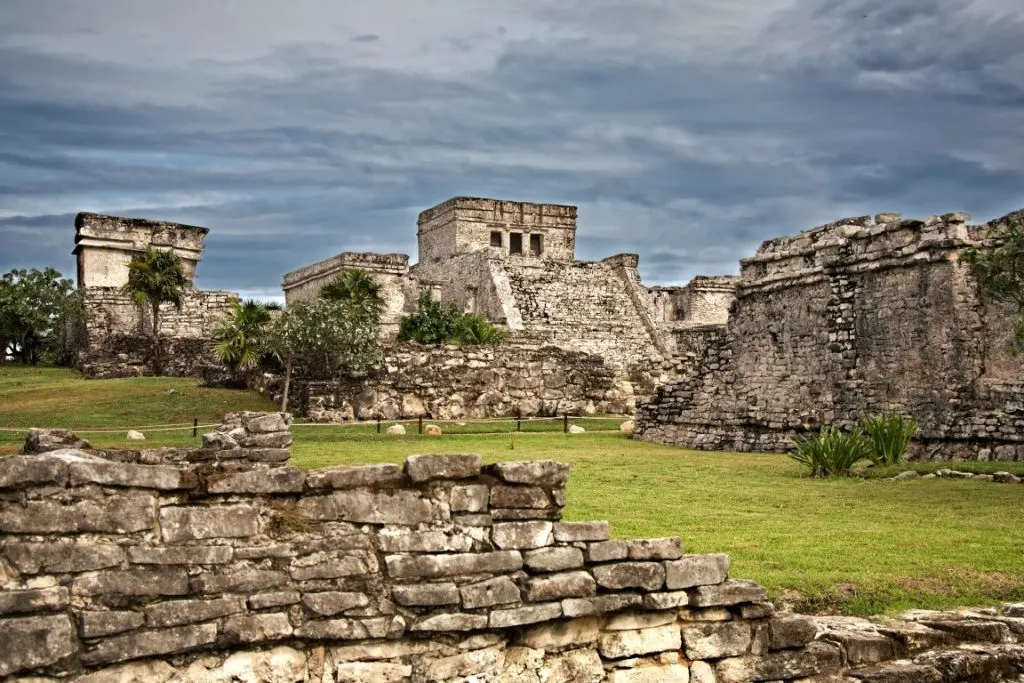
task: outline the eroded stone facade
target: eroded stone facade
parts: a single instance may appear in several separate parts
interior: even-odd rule
[[[440,420],[468,418],[617,414],[632,414],[635,400],[634,385],[617,373],[598,356],[517,341],[491,346],[427,346],[411,343],[389,348],[382,365],[370,374],[325,381],[292,380],[289,405],[316,422],[341,422],[355,420],[430,418]],[[279,376],[264,376],[257,387],[272,400],[281,403],[284,380]]]
[[[637,438],[696,448],[773,451],[790,449],[792,436],[827,425],[851,426],[862,413],[898,412],[915,418],[922,427],[911,456],[931,459],[970,458],[1014,460],[1024,458],[1023,378],[1020,361],[1009,352],[1013,313],[983,300],[970,267],[961,259],[964,248],[983,244],[992,224],[1022,220],[1019,212],[981,226],[968,226],[967,214],[949,214],[920,220],[902,220],[897,213],[847,219],[792,236],[766,242],[754,256],[743,261],[735,300],[727,325],[686,331],[679,336],[680,379],[663,387],[638,409]]]
[[[288,415],[240,413],[204,439],[212,448],[103,452],[65,449],[0,458],[0,677],[16,681],[96,683],[100,681],[240,681],[518,683],[729,683],[850,676],[873,682],[1012,680],[1024,671],[1024,604],[980,612],[914,614],[905,621],[823,620],[776,612],[761,585],[731,577],[728,555],[687,554],[679,537],[614,540],[607,522],[561,522],[569,466],[546,459],[482,465],[480,455],[415,455],[397,464],[349,465],[306,471],[287,465]]]
[[[83,302],[86,333],[86,347],[79,363],[88,377],[113,377],[142,374],[148,370],[151,351],[152,316],[148,308],[135,305],[120,289],[128,280],[128,265],[133,257],[151,247],[172,252],[179,258],[191,284],[202,254],[207,228],[141,219],[82,213],[76,217],[76,248],[78,287]],[[160,334],[166,344],[164,374],[182,376],[202,375],[216,365],[209,353],[209,339],[212,329],[221,322],[238,295],[231,292],[197,290],[191,286],[185,291],[181,310],[168,303],[161,307]]]
[[[577,208],[569,205],[541,204],[457,196],[421,213],[418,222],[419,261],[407,270],[395,271],[378,266],[373,259],[391,260],[395,255],[344,254],[284,276],[284,288],[289,300],[317,292],[347,263],[371,270],[384,286],[389,311],[398,316],[411,309],[418,294],[426,292],[437,299],[456,302],[463,311],[478,314],[521,337],[599,356],[611,365],[629,374],[637,366],[659,366],[674,353],[676,328],[724,322],[732,296],[732,278],[697,278],[688,287],[655,291],[642,285],[637,269],[638,256],[626,253],[598,261],[575,260]]]

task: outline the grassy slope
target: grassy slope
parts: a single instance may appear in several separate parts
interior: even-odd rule
[[[416,452],[480,452],[490,463],[501,459],[554,458],[572,463],[566,519],[609,519],[616,537],[681,535],[689,552],[728,552],[734,557],[734,576],[754,579],[768,586],[774,597],[795,600],[797,607],[863,614],[913,607],[940,607],[1024,599],[1024,487],[958,480],[810,480],[785,456],[694,452],[632,441],[618,434],[549,434],[379,437],[360,427],[295,427],[294,463],[304,467],[363,462],[399,461]],[[186,421],[194,414],[206,421],[228,410],[267,408],[266,402],[251,393],[197,389],[193,380],[145,379],[85,382],[63,371],[0,370],[0,424],[68,425],[130,425]],[[124,445],[119,438],[89,435],[96,446]],[[184,432],[163,436],[158,443],[193,442]],[[1024,463],[1006,463],[997,468],[1024,472]],[[176,388],[180,394],[167,396],[167,388]]]

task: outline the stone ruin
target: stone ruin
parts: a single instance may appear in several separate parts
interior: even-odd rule
[[[1024,377],[1021,360],[1009,351],[1015,311],[983,299],[970,266],[961,259],[964,248],[990,246],[986,236],[995,225],[1024,219],[1022,211],[973,227],[967,214],[948,214],[919,221],[890,214],[846,219],[792,236],[766,241],[754,256],[744,260],[727,324],[687,330],[680,340],[679,379],[665,385],[637,408],[636,438],[692,448],[732,451],[782,451],[791,448],[791,438],[826,425],[853,426],[861,413],[897,412],[915,418],[922,427],[909,456],[926,459],[1024,460]]]
[[[726,319],[735,277],[695,278],[687,287],[653,288],[644,287],[637,272],[638,255],[621,254],[598,261],[575,260],[577,206],[542,204],[457,196],[422,212],[418,219],[418,262],[410,267],[406,254],[345,253],[284,275],[283,286],[287,303],[311,298],[345,267],[359,267],[371,271],[382,285],[386,301],[384,329],[395,334],[401,316],[415,309],[416,298],[425,291],[441,301],[455,301],[463,311],[477,314],[507,328],[515,338],[598,356],[612,367],[627,371],[639,365],[660,375],[662,361],[674,355],[676,330],[703,324],[722,323]]]
[[[144,374],[151,346],[152,319],[147,309],[138,307],[120,289],[128,281],[128,265],[132,257],[151,247],[172,251],[180,260],[191,283],[202,255],[207,228],[134,218],[125,218],[80,212],[76,218],[75,254],[77,261],[77,281],[85,312],[86,344],[80,363],[84,373],[91,377],[116,377]],[[212,329],[218,325],[239,295],[229,292],[190,289],[186,291],[181,311],[167,303],[161,309],[160,332],[166,346],[164,374],[193,377],[202,374],[203,366],[211,364],[209,356],[209,340]]]
[[[138,681],[163,683],[254,682],[643,683],[738,683],[742,681],[839,680],[898,683],[1013,680],[1024,672],[1024,605],[952,613],[916,612],[899,619],[814,618],[776,611],[762,586],[731,577],[728,555],[685,553],[680,538],[613,540],[607,522],[561,522],[569,466],[544,459],[483,465],[478,455],[413,455],[403,464],[346,465],[307,471],[287,465],[288,451],[272,446],[290,441],[287,414],[239,413],[228,417],[206,448],[103,452],[68,448],[0,459],[0,678],[27,683]],[[74,443],[72,435],[34,435],[32,445]],[[229,435],[236,445],[225,449],[216,434]]]

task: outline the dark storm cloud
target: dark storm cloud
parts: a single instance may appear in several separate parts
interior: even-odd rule
[[[578,254],[586,259],[639,252],[644,277],[653,282],[682,281],[696,274],[730,272],[765,239],[846,216],[893,209],[913,216],[967,209],[982,221],[1023,205],[1024,27],[1011,2],[951,3],[944,0],[783,0],[758,23],[745,24],[743,3],[693,3],[678,40],[667,27],[678,18],[676,3],[595,1],[591,3],[529,3],[529,15],[430,27],[449,52],[404,58],[379,17],[356,29],[341,15],[337,30],[313,40],[270,45],[258,53],[182,55],[180,59],[118,59],[91,43],[63,53],[52,45],[76,27],[46,28],[29,3],[13,5],[26,14],[0,25],[0,267],[55,264],[72,273],[73,214],[85,210],[176,220],[211,226],[199,284],[210,288],[275,291],[284,272],[346,249],[414,252],[417,212],[456,193],[579,204]]]

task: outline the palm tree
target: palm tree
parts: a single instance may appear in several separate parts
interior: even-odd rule
[[[272,318],[267,306],[253,300],[248,300],[243,303],[236,300],[232,302],[230,311],[220,326],[214,329],[212,333],[214,355],[234,374],[249,371],[256,367],[269,352],[267,342],[268,326]]]
[[[381,292],[381,285],[368,271],[358,268],[348,268],[323,287],[320,293],[320,297],[328,300],[347,303],[353,311],[379,321],[384,309],[384,302]]]
[[[159,375],[162,371],[159,330],[160,308],[163,303],[171,303],[180,311],[182,307],[184,292],[190,284],[179,259],[171,252],[150,247],[145,252],[134,256],[128,266],[128,282],[121,288],[140,308],[148,304],[152,315],[152,368],[154,375]]]

